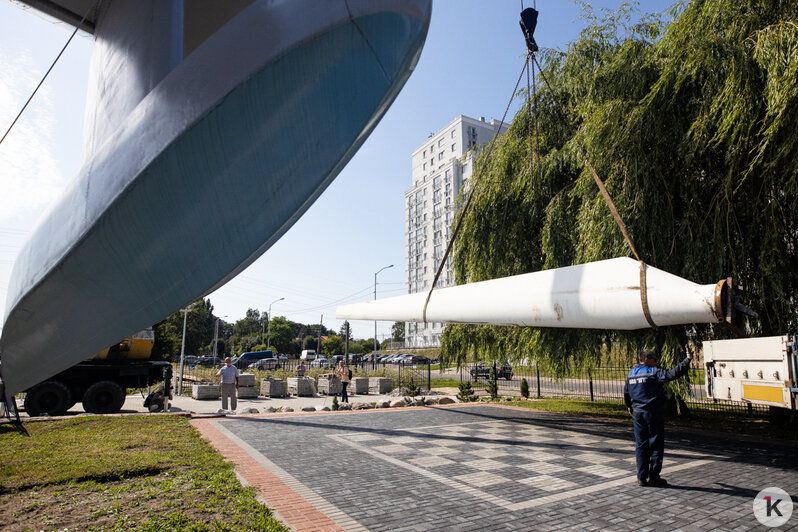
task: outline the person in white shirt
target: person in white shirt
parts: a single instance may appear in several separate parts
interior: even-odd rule
[[[237,390],[239,387],[239,372],[237,367],[231,365],[231,358],[226,356],[224,366],[217,371],[217,376],[221,377],[221,390],[222,410],[228,410],[228,397],[229,397],[232,410],[236,410],[237,406]]]

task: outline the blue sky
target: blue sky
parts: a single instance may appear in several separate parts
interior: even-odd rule
[[[404,191],[410,186],[411,152],[433,132],[437,131],[459,115],[500,119],[524,64],[525,46],[518,24],[520,10],[533,4],[532,0],[434,0],[431,27],[417,69],[374,132],[329,188],[283,238],[243,273],[209,296],[217,314],[232,322],[243,317],[248,307],[265,311],[272,301],[285,298],[272,306],[272,312],[303,323],[317,323],[322,315],[325,326],[338,330],[342,322],[334,318],[336,305],[373,299],[375,271],[392,264],[378,275],[377,297],[386,297],[404,294]],[[79,169],[91,37],[79,32],[8,138],[0,146],[0,301],[5,302],[13,262],[33,224]],[[0,1],[0,129],[4,132],[73,30],[6,1]],[[566,0],[536,0],[536,7],[540,12],[535,38],[541,47],[565,50],[586,24],[576,4]],[[374,322],[352,322],[353,332],[357,338],[373,336]],[[644,11],[660,12],[674,1],[651,0],[641,2]],[[614,0],[590,1],[596,10],[617,8],[622,2]],[[391,323],[378,323],[378,339],[390,335]],[[521,104],[514,101],[509,120]]]

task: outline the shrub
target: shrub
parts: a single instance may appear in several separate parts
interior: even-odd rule
[[[520,386],[520,392],[522,397],[524,398],[528,398],[529,396],[529,386],[527,380],[523,377]]]

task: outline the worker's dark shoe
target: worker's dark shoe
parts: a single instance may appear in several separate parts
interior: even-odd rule
[[[638,478],[638,485],[644,487],[649,486],[649,482],[646,479]]]
[[[659,477],[659,478],[649,480],[648,485],[655,487],[666,487],[669,485],[667,481],[663,478]]]

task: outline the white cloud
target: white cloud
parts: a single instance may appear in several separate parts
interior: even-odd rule
[[[70,176],[64,176],[60,169],[55,153],[57,139],[53,91],[45,83],[40,89],[12,130],[0,146],[0,227],[21,227],[30,228],[41,213],[61,192]],[[0,126],[4,133],[38,82],[30,57],[25,54],[12,58],[0,50],[0,72],[4,73],[0,80]]]

